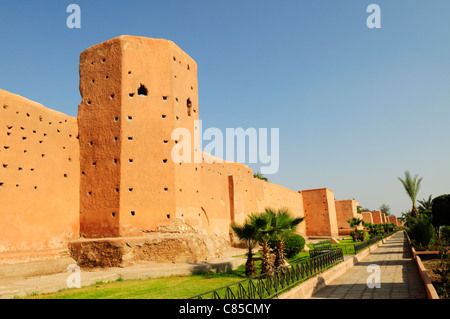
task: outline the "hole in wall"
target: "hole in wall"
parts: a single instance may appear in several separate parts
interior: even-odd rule
[[[170,214],[166,214],[167,218],[170,219]]]
[[[129,95],[130,97],[134,97],[134,93],[130,93]]]
[[[164,99],[162,100],[167,100],[169,98],[166,96],[161,97]]]
[[[191,115],[192,105],[192,103],[190,99],[187,99],[186,103],[187,109],[187,114],[190,118]]]
[[[142,84],[140,84],[140,87],[138,89],[138,95],[142,96],[146,96],[148,95],[148,91],[146,87]]]
[[[132,216],[135,216],[135,211],[132,211],[130,212]]]
[[[112,212],[112,217],[115,217],[116,213],[114,212]]]
[[[164,191],[168,191],[168,188],[164,188]]]

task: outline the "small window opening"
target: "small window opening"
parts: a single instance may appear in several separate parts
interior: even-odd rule
[[[146,87],[145,87],[142,83],[138,89],[138,95],[142,96],[146,96],[148,95],[148,91]]]

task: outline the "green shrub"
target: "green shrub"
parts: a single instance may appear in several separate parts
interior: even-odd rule
[[[450,194],[445,194],[447,195],[442,195],[437,197],[433,199],[432,204],[432,218],[434,226],[438,228],[439,226],[446,225],[450,225]]]
[[[298,253],[302,251],[305,245],[305,239],[300,235],[292,233],[292,234],[287,235],[284,239],[284,251],[285,255],[287,258],[291,258],[295,256]]]
[[[410,237],[414,244],[419,246],[426,247],[434,240],[435,234],[434,227],[428,219],[424,218],[418,218],[414,224],[410,228],[408,232]]]
[[[442,240],[447,244],[450,244],[450,226],[441,226],[440,231]]]

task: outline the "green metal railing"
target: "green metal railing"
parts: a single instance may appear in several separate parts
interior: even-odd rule
[[[344,260],[342,249],[338,248],[333,248],[328,252],[309,259],[303,260],[295,264],[254,277],[243,280],[190,298],[191,299],[269,299],[274,297],[303,281],[312,277],[318,273]]]
[[[381,240],[394,234],[397,231],[393,231],[395,232],[384,233],[381,235],[376,236],[372,237],[369,239],[362,242],[343,245],[339,245],[339,247],[343,250],[343,254],[346,255],[355,255],[359,253],[365,249]]]

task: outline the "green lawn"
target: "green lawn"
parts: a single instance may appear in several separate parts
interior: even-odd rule
[[[67,289],[57,293],[26,297],[29,299],[185,299],[201,293],[206,292],[237,281],[236,276],[217,276],[193,275],[191,276],[177,276],[160,278],[143,280],[134,280],[118,281],[107,283],[98,283],[92,286],[75,289]]]
[[[98,283],[88,287],[84,287],[76,289],[66,289],[56,293],[39,295],[28,296],[29,299],[184,299],[228,285],[236,282],[245,279],[245,265],[243,264],[238,269],[225,273],[219,273],[203,274],[187,276],[175,276],[159,278],[154,278],[142,280],[119,280],[114,282],[104,283]],[[293,258],[287,261],[292,264],[296,263],[304,259],[309,258],[309,252],[301,252]],[[254,258],[257,269],[260,270],[260,253],[256,253]],[[351,241],[345,240],[339,244],[332,246],[337,246],[351,243]],[[308,245],[311,249],[313,245]]]

